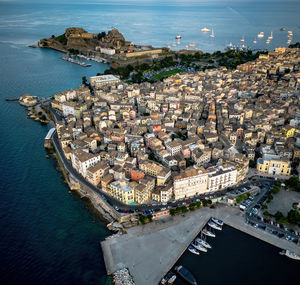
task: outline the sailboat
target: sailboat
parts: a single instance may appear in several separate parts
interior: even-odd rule
[[[244,35],[240,41],[242,42],[246,41],[244,39]]]
[[[212,30],[212,33],[210,35],[211,38],[214,38],[215,37],[213,28]]]
[[[271,31],[271,34],[268,38],[269,40],[273,39],[273,33]]]

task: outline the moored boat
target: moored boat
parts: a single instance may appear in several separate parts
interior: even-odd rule
[[[192,246],[189,246],[188,249],[191,253],[198,255],[200,254],[199,251]]]
[[[195,278],[190,271],[189,271],[181,265],[180,265],[176,267],[175,268],[176,272],[187,282],[192,285],[197,285],[196,279]]]
[[[210,32],[210,29],[209,29],[205,27],[206,28],[202,28],[201,31],[205,33]]]
[[[168,274],[162,278],[164,279],[162,279],[160,284],[162,285],[169,284],[173,284],[175,281],[177,276],[173,273],[175,272],[168,272],[170,273],[166,273]]]
[[[207,242],[202,239],[198,238],[196,238],[196,241],[200,244],[209,249],[213,247]]]
[[[220,226],[224,226],[222,225],[224,224],[222,220],[214,218],[211,218],[211,220],[215,223]]]
[[[216,230],[222,230],[222,228],[218,225],[211,221],[209,221],[208,224],[210,227]]]
[[[178,40],[182,39],[181,38],[180,34],[179,36],[178,34],[175,38]]]
[[[175,274],[173,275],[172,276],[168,281],[168,284],[173,284],[175,281],[177,277]]]
[[[264,32],[260,32],[257,36],[259,38],[263,38],[264,36]]]
[[[207,248],[206,248],[202,245],[201,244],[196,242],[197,241],[193,241],[191,244],[192,246],[198,250],[203,252],[207,252]]]
[[[203,232],[202,233],[207,236],[211,237],[215,237],[215,234],[210,231],[206,229],[205,229],[201,231]]]
[[[279,253],[282,255],[284,255],[292,259],[296,260],[300,260],[300,256],[295,253],[288,250],[283,250],[283,251]]]

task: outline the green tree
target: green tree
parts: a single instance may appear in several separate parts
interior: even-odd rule
[[[171,210],[170,208],[170,214],[171,216],[175,216],[177,213],[176,209],[172,208]]]
[[[145,224],[146,221],[146,217],[143,215],[139,215],[139,221],[141,224]]]
[[[277,211],[274,216],[276,220],[277,221],[283,217],[284,217],[282,213],[279,211]]]
[[[86,76],[83,76],[82,79],[82,84],[85,86],[89,85],[87,84],[87,80]]]
[[[294,224],[299,224],[300,222],[300,215],[298,211],[293,209],[289,211],[288,214],[287,218],[289,223]]]
[[[152,222],[153,218],[153,215],[152,214],[148,214],[147,217],[148,221],[151,222]]]
[[[254,161],[253,160],[249,160],[249,167],[251,168],[255,168],[256,166]]]
[[[184,213],[188,212],[188,208],[184,205],[185,206],[181,206],[180,209],[182,213]]]

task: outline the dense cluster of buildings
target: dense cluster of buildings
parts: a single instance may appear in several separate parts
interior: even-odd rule
[[[257,60],[240,65],[235,71],[224,68],[207,70],[203,72],[178,74],[153,84],[147,82],[132,85],[122,82],[114,75],[90,77],[91,89],[83,86],[54,95],[52,106],[63,114],[65,120],[57,123],[57,133],[65,154],[77,171],[90,182],[126,204],[146,203],[152,200],[164,203],[172,199],[176,200],[200,194],[219,191],[232,186],[244,180],[247,175],[250,160],[256,163],[257,171],[263,175],[275,176],[279,175],[290,176],[292,169],[292,163],[298,164],[300,156],[300,115],[299,98],[300,76],[300,49],[278,48],[274,51],[261,55]]]

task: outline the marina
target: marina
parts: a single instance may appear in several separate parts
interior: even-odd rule
[[[72,57],[64,56],[63,55],[60,59],[79,65],[83,67],[90,67],[93,65],[89,64],[88,64]]]
[[[227,225],[254,237],[271,244],[280,249],[287,249],[296,254],[300,254],[300,247],[284,239],[281,239],[269,233],[258,228],[253,227],[245,223],[245,219],[239,209],[222,206],[215,209],[204,208],[186,216],[169,217],[165,222],[155,221],[154,223],[143,226],[128,229],[127,234],[106,240],[101,243],[106,267],[108,274],[124,267],[128,267],[136,285],[142,285],[146,283],[150,285],[158,284],[163,276],[170,270],[192,242],[200,235],[202,230],[212,217],[222,221]],[[202,257],[194,254],[188,253],[196,258]],[[160,254],[156,258],[154,252],[158,252]],[[212,250],[208,250],[204,257]],[[219,240],[217,238],[212,240]]]

